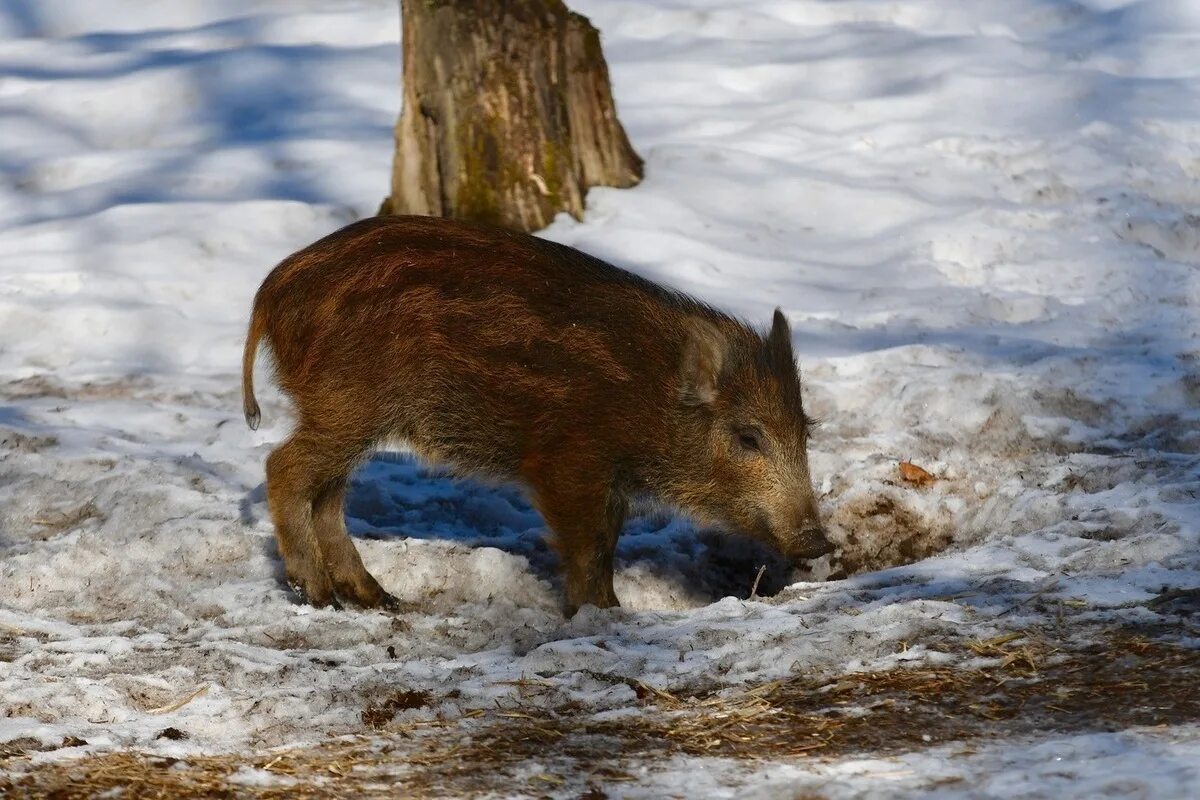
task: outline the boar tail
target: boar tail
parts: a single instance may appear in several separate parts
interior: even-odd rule
[[[266,315],[260,303],[256,303],[252,314],[243,356],[242,386],[243,406],[246,423],[252,431],[257,429],[261,419],[261,411],[254,394],[253,385],[253,370],[259,341],[265,331]]]

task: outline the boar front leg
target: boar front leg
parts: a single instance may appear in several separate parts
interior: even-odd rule
[[[546,522],[555,535],[554,546],[559,555],[564,578],[566,601],[565,611],[568,617],[573,616],[582,605],[589,604],[602,608],[620,606],[613,587],[614,555],[617,541],[625,520],[626,506],[623,500],[609,490],[607,484],[599,481],[592,485],[585,480],[580,483],[534,485],[536,503]]]

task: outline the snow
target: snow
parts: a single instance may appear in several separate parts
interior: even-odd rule
[[[977,752],[962,752],[962,747],[937,747],[922,753],[884,759],[853,758],[831,765],[804,766],[784,765],[764,770],[757,785],[746,791],[734,763],[714,761],[700,765],[681,758],[663,775],[649,775],[628,797],[641,799],[667,796],[679,787],[672,777],[690,769],[689,796],[767,800],[811,796],[860,798],[883,797],[959,798],[965,797],[1046,799],[1064,797],[1110,798],[1188,796],[1186,789],[1200,777],[1200,742],[1194,732],[1182,736],[1152,732],[1123,732],[1049,738],[1030,747],[992,746],[979,748]]]
[[[777,304],[790,315],[812,413],[824,420],[810,454],[831,533],[843,552],[793,576],[750,545],[660,514],[634,519],[618,547],[620,608],[565,618],[542,523],[517,488],[454,481],[389,452],[355,475],[348,524],[369,569],[408,606],[400,615],[295,606],[284,587],[264,502],[262,460],[290,427],[286,404],[260,372],[264,426],[252,433],[242,424],[237,375],[251,296],[279,259],[348,221],[374,212],[386,189],[400,88],[395,0],[251,0],[144,4],[39,0],[0,8],[0,656],[0,739],[87,740],[61,756],[127,747],[173,755],[260,749],[361,732],[365,700],[394,687],[457,695],[444,711],[457,714],[518,696],[511,681],[537,674],[551,688],[540,701],[620,714],[634,702],[626,678],[673,692],[937,661],[939,636],[987,637],[1065,616],[1070,627],[1163,620],[1144,605],[1166,587],[1200,587],[1200,279],[1200,11],[1189,1],[883,0],[573,0],[601,31],[621,118],[648,167],[635,190],[593,189],[582,223],[563,216],[543,233],[764,323]],[[1031,797],[1188,796],[1198,777],[1197,727],[1177,727],[990,742],[951,762],[944,747],[893,757],[753,765],[687,757],[655,765],[619,796],[789,797],[815,790],[829,796]],[[940,478],[924,491],[898,481],[896,462],[911,459]],[[760,602],[745,599],[760,563],[770,563]],[[188,732],[182,742],[155,738],[168,725]],[[266,778],[249,768],[235,779],[252,785]]]

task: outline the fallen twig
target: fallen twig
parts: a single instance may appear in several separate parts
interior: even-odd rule
[[[767,565],[763,564],[759,569],[753,583],[750,594],[749,599],[754,600],[758,598],[757,591],[761,578],[765,571]]]

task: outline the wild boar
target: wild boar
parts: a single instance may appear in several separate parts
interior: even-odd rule
[[[762,541],[793,559],[814,558],[833,550],[821,527],[806,454],[811,422],[805,413],[788,323],[779,309],[765,334],[683,293],[667,289],[570,247],[519,233],[437,218],[398,216],[368,219],[349,225],[285,259],[266,277],[255,298],[243,360],[243,394],[246,422],[255,429],[261,416],[251,382],[257,347],[264,336],[273,352],[278,383],[293,402],[298,419],[294,433],[268,456],[266,467],[268,503],[288,581],[298,596],[317,607],[345,600],[366,608],[396,604],[364,566],[346,531],[343,508],[348,476],[374,447],[402,440],[421,457],[461,473],[521,482],[552,532],[563,571],[568,615],[587,603],[603,608],[619,605],[613,587],[613,553],[632,498],[650,496],[707,523],[724,525]]]

